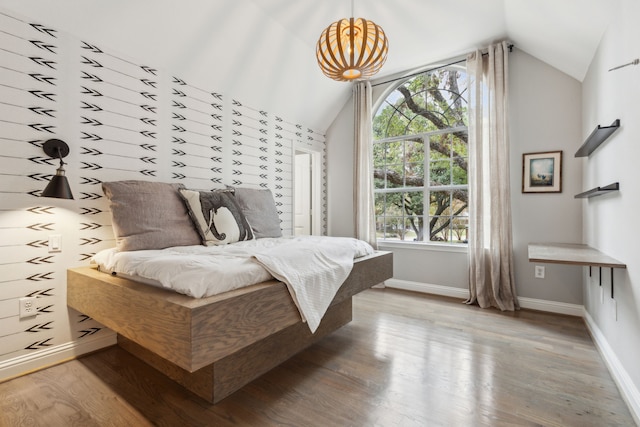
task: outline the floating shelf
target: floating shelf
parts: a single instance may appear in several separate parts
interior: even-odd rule
[[[620,183],[616,182],[609,185],[602,187],[597,187],[576,195],[574,198],[589,198],[594,197],[614,191],[619,191],[619,184]]]
[[[581,244],[557,243],[529,243],[528,248],[528,256],[530,262],[538,262],[590,266],[598,267],[621,268],[627,268],[625,264],[587,245]]]
[[[599,280],[602,287],[602,269],[607,267],[611,269],[611,277],[610,281],[611,289],[611,298],[614,298],[614,276],[613,269],[618,268],[627,269],[627,265],[603,253],[596,249],[584,244],[550,243],[530,243],[528,246],[528,256],[530,262],[536,262],[589,266],[589,277],[592,272],[592,267],[600,267]]]
[[[620,127],[620,120],[616,119],[611,126],[607,126],[603,127],[598,125],[575,154],[575,157],[587,157],[596,149],[610,136]]]

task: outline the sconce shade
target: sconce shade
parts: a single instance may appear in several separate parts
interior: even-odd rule
[[[43,143],[43,149],[48,156],[53,158],[57,158],[60,160],[60,164],[56,171],[56,173],[52,178],[44,190],[41,194],[41,197],[47,197],[65,199],[74,199],[66,175],[65,177],[64,163],[62,159],[69,154],[69,148],[66,143],[58,139],[51,139]]]
[[[64,169],[62,167],[57,169],[56,174],[52,178],[49,183],[41,194],[41,197],[46,197],[66,199],[74,199],[73,195],[70,188]]]
[[[386,61],[388,49],[388,40],[382,28],[372,21],[361,18],[356,19],[352,17],[348,19],[342,19],[331,24],[323,31],[317,43],[316,54],[318,63],[322,71],[327,77],[339,81],[364,80],[370,78],[378,72]]]

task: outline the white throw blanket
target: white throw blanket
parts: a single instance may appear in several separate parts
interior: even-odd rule
[[[294,239],[285,244],[263,249],[254,253],[254,258],[262,265],[277,279],[285,283],[304,320],[306,320],[311,331],[315,332],[319,325],[322,318],[338,290],[350,273],[353,266],[353,258],[374,252],[371,246],[362,241],[344,238],[326,238],[315,236],[308,236],[304,239],[298,238]]]
[[[126,252],[117,252],[113,249],[103,250],[93,257],[93,261],[99,265],[101,270],[108,273],[123,273],[134,278],[142,278],[178,292],[198,298],[217,294],[269,280],[274,277],[285,283],[298,309],[312,332],[316,330],[337,291],[351,271],[354,258],[374,253],[373,248],[365,242],[351,238],[316,236],[301,236],[286,238],[266,238],[218,246],[188,246],[163,249]]]

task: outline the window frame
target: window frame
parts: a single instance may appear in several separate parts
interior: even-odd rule
[[[427,225],[432,217],[430,213],[430,197],[432,191],[443,191],[464,190],[468,192],[469,188],[468,175],[466,184],[431,185],[430,176],[431,172],[430,163],[431,158],[430,137],[437,135],[458,133],[463,132],[468,134],[468,126],[458,126],[414,134],[408,134],[390,137],[372,141],[372,144],[406,141],[409,137],[413,139],[421,138],[425,148],[424,158],[423,187],[401,187],[374,189],[374,201],[378,194],[405,192],[423,192],[423,220]],[[431,250],[458,251],[463,252],[467,250],[469,243],[461,242],[457,243],[448,241],[446,242],[425,240],[419,241],[409,241],[378,238],[378,245],[390,247],[423,248]],[[404,84],[411,79],[406,79],[388,88],[380,98],[373,111],[374,119],[379,109],[399,86]],[[382,215],[375,214],[376,221],[380,218],[386,218],[386,209]],[[453,217],[462,217],[465,215],[458,215]],[[466,66],[463,70],[466,74]],[[471,208],[468,204],[467,210]],[[467,237],[468,235],[468,224],[467,226]]]

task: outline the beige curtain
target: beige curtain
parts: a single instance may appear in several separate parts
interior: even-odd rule
[[[469,152],[469,203],[470,207],[469,230],[470,297],[467,303],[476,303],[482,307],[496,307],[502,310],[519,310],[515,287],[513,255],[510,185],[510,164],[507,117],[508,107],[508,45],[504,42],[489,47],[488,53],[483,56],[478,50],[467,57],[470,95]]]
[[[355,141],[354,190],[355,233],[357,238],[369,243],[377,249],[373,188],[373,170],[372,121],[372,89],[369,80],[354,83],[353,89]]]

